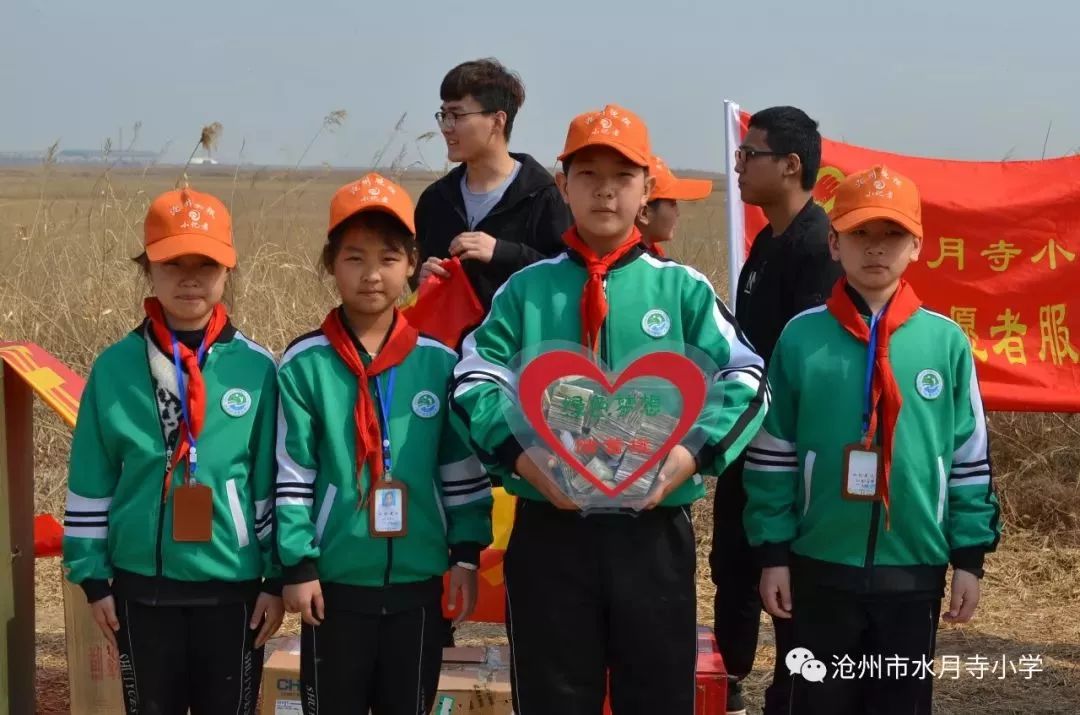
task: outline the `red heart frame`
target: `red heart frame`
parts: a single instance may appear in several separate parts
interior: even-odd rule
[[[544,442],[556,455],[607,496],[616,497],[635,482],[667,455],[674,446],[688,433],[704,407],[707,388],[705,376],[700,368],[686,356],[672,352],[656,352],[647,354],[633,361],[612,382],[596,363],[581,354],[567,350],[557,350],[538,356],[523,369],[518,379],[518,397],[525,417]],[[594,476],[568,448],[557,438],[545,419],[543,411],[543,394],[553,381],[572,375],[578,375],[599,383],[609,394],[613,394],[630,381],[645,377],[657,377],[669,382],[680,391],[683,401],[682,413],[673,432],[657,451],[626,479],[613,489]]]

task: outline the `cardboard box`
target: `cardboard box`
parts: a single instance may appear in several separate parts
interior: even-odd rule
[[[444,648],[443,665],[432,715],[513,715],[509,673],[509,649],[505,646],[480,648]],[[261,715],[293,715],[300,712],[299,643],[294,639],[272,639],[267,649],[272,652],[267,659],[263,674]],[[696,678],[696,715],[722,715],[726,710],[727,672],[710,628],[700,625],[698,631]],[[605,702],[605,713],[610,714],[610,706]]]
[[[300,661],[300,642],[298,637],[272,638],[267,644],[262,678],[260,715],[295,715],[301,713],[301,689],[299,677]]]
[[[113,715],[124,712],[118,655],[114,652],[92,617],[92,613],[81,588],[62,578],[71,713],[82,715]]]
[[[512,715],[509,673],[509,653],[506,647],[485,648],[449,648],[444,650],[444,661],[432,715],[457,715],[462,712],[471,715]],[[271,639],[267,647],[269,653],[263,669],[261,715],[293,715],[301,712],[301,691],[299,677],[299,640],[294,638],[284,639]]]
[[[481,715],[513,715],[509,673],[509,650],[506,646],[481,648],[453,648],[444,650],[444,660],[439,682],[439,688],[431,715],[455,715],[462,713]]]

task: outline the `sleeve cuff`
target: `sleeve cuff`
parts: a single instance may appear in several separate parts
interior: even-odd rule
[[[950,557],[950,561],[954,568],[966,571],[973,574],[978,578],[982,578],[984,574],[983,566],[985,557],[985,549],[981,547],[965,547],[952,550]]]
[[[781,543],[766,543],[754,548],[760,567],[765,568],[785,566],[789,566],[790,548],[790,542],[783,542]]]
[[[685,443],[680,444],[688,451],[693,458],[695,463],[695,473],[700,474],[706,465],[712,464],[715,459],[715,448],[707,444],[703,444],[697,448]]]
[[[273,596],[281,597],[284,585],[281,578],[274,578],[270,579],[265,579],[262,584],[261,592]]]
[[[86,596],[88,603],[92,604],[102,599],[112,595],[110,584],[107,579],[86,579],[79,584]]]
[[[451,564],[464,563],[474,566],[479,566],[480,560],[480,554],[483,548],[481,544],[473,542],[450,544],[449,551]]]
[[[496,239],[491,262],[496,265],[506,267],[519,264],[522,251],[522,245],[514,242],[500,239]]]
[[[318,580],[319,576],[316,563],[314,559],[307,558],[302,560],[294,566],[286,566],[282,568],[283,574],[282,583],[288,585],[304,583],[311,581]]]
[[[517,459],[525,452],[525,449],[512,434],[503,442],[495,447],[494,454],[498,462],[512,473],[515,471]]]

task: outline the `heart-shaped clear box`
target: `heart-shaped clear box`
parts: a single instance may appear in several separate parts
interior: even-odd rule
[[[514,406],[507,418],[518,442],[527,447],[538,447],[546,457],[535,461],[554,486],[583,510],[637,511],[643,508],[657,487],[657,478],[671,449],[680,444],[695,453],[704,445],[705,433],[696,428],[714,383],[715,365],[706,355],[681,344],[654,344],[649,350],[637,352],[610,369],[578,345],[548,342],[533,351],[531,358],[515,360]]]

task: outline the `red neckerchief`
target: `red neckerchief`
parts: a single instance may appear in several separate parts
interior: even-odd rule
[[[357,400],[354,408],[355,442],[357,466],[356,473],[361,505],[364,499],[361,478],[363,466],[367,463],[372,484],[382,478],[384,470],[380,424],[368,385],[368,379],[402,363],[417,343],[419,332],[395,311],[393,326],[382,347],[370,365],[365,367],[358,351],[341,317],[341,310],[335,307],[326,317],[321,326],[321,330],[344,363],[357,378]]]
[[[601,258],[581,239],[575,226],[571,226],[563,235],[563,240],[568,247],[580,255],[585,262],[588,276],[582,295],[581,305],[582,343],[595,353],[597,349],[601,327],[608,313],[608,306],[603,286],[604,279],[613,265],[641,242],[641,234],[637,227],[633,227],[627,238],[616,248]]]
[[[654,256],[662,258],[666,257],[666,252],[658,242],[652,242],[648,247],[648,251]]]
[[[178,347],[182,365],[187,376],[187,404],[191,425],[181,420],[179,441],[166,474],[162,498],[166,498],[170,488],[172,476],[179,463],[188,456],[191,445],[191,435],[197,440],[202,430],[205,418],[206,390],[196,352],[175,340],[172,330],[168,327],[161,302],[155,296],[144,299],[144,307],[154,338],[172,361],[174,345]],[[228,325],[227,311],[219,302],[213,308],[203,339],[203,346],[212,345]]]
[[[877,427],[879,405],[882,418],[882,434],[881,438],[884,481],[882,498],[886,514],[886,529],[889,525],[890,490],[889,486],[895,431],[902,405],[902,396],[889,359],[889,347],[892,335],[921,307],[921,301],[907,282],[901,279],[897,289],[878,321],[878,332],[870,402],[869,427],[863,442],[867,448],[872,444]],[[848,293],[846,277],[836,283],[826,304],[829,311],[844,328],[857,339],[868,345],[870,337],[869,326]]]

